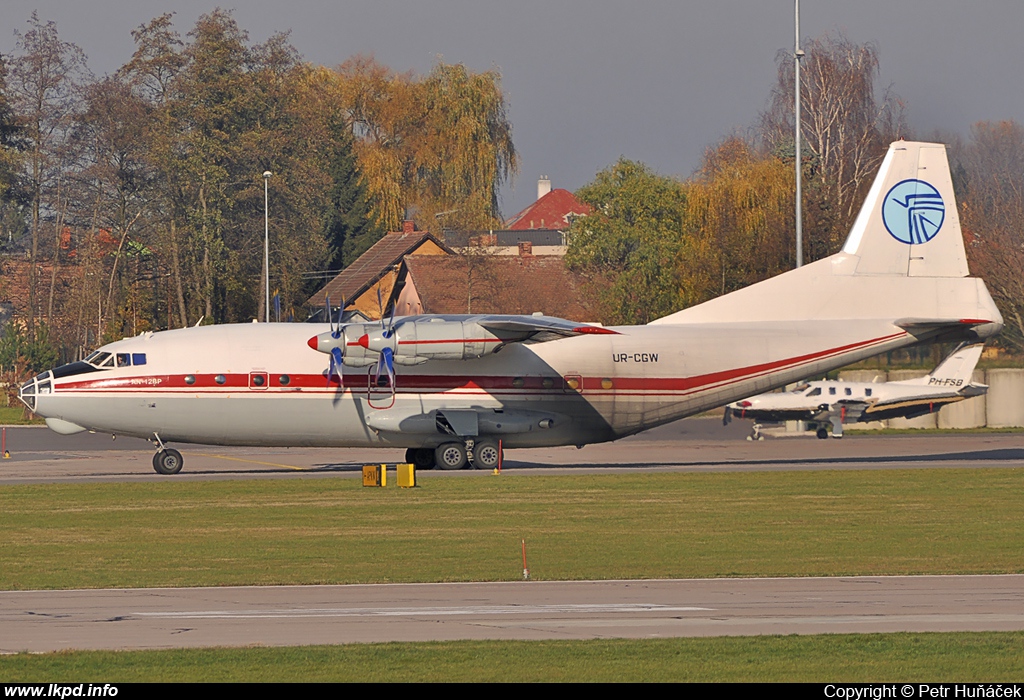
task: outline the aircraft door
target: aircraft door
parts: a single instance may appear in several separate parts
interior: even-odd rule
[[[377,376],[375,367],[371,366],[368,370],[367,375],[367,400],[370,407],[374,409],[387,409],[392,407],[395,402],[395,387],[390,376],[385,372]]]

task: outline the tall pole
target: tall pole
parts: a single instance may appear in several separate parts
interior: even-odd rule
[[[268,186],[269,180],[272,175],[272,171],[264,171],[263,176],[265,187],[265,239],[263,269],[263,281],[265,289],[265,322],[269,323],[270,315],[269,273],[269,225]]]
[[[800,62],[805,53],[800,49],[799,10],[799,0],[795,0],[795,41],[794,58],[795,76],[794,80],[795,108],[795,169],[796,191],[795,213],[796,231],[796,268],[802,267],[803,262],[802,237],[802,179],[801,156],[801,102],[800,79]]]

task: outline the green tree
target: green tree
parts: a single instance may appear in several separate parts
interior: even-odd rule
[[[331,265],[339,269],[346,267],[370,247],[383,233],[372,217],[367,191],[361,175],[353,148],[354,142],[349,124],[344,121],[335,121],[331,125],[333,153],[330,159],[329,172],[333,184],[330,192],[325,234],[331,251]]]
[[[684,257],[687,244],[684,226],[687,199],[684,185],[676,179],[656,174],[642,163],[621,159],[614,165],[598,173],[594,181],[579,190],[575,196],[593,207],[593,213],[573,223],[566,264],[572,269],[591,273],[598,280],[609,280],[599,294],[605,322],[621,324],[645,323],[685,307],[695,290],[688,286],[688,279],[681,274],[678,263]]]

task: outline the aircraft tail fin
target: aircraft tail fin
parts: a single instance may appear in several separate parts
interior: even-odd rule
[[[836,320],[841,319],[887,319],[917,337],[938,337],[948,329],[954,337],[979,339],[991,336],[1002,327],[1002,318],[982,280],[970,277],[946,151],[944,144],[899,141],[891,144],[841,252],[750,286],[655,320],[654,324]]]
[[[898,141],[891,145],[841,252],[859,257],[854,275],[895,275],[917,277],[967,277],[969,273],[945,146],[940,144]]]
[[[972,376],[979,360],[984,346],[983,342],[969,345],[961,345],[941,362],[933,371],[924,377],[899,383],[932,385],[937,386],[962,387],[971,384]]]

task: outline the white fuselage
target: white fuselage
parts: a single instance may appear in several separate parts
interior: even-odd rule
[[[962,387],[889,382],[880,383],[833,381],[804,382],[797,390],[782,393],[766,393],[728,404],[734,416],[761,421],[803,420],[808,421],[828,421],[831,414],[838,412],[841,422],[867,422],[899,417],[913,417],[938,411],[941,407],[984,392],[984,386],[975,393],[964,392]],[[856,406],[856,410],[842,411],[845,405]]]
[[[344,368],[343,385],[335,375],[328,384],[326,356],[306,346],[310,337],[329,328],[311,324],[245,324],[201,327],[145,334],[101,347],[112,355],[144,356],[144,363],[56,377],[44,373],[23,388],[23,398],[60,433],[87,430],[181,442],[287,446],[360,446],[431,447],[447,439],[421,418],[438,409],[472,409],[490,416],[486,433],[503,439],[507,448],[583,444],[619,438],[913,342],[916,338],[887,321],[846,321],[842,322],[691,324],[615,328],[616,334],[579,336],[530,345],[515,343],[480,359],[439,361],[397,369],[396,392],[372,387],[373,368]]]

